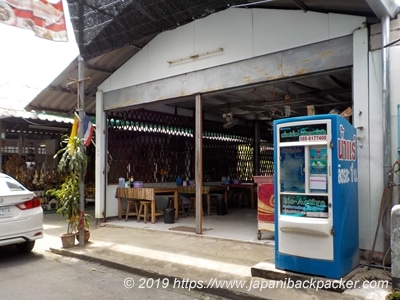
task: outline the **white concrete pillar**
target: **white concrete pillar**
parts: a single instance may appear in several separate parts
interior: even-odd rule
[[[107,186],[107,163],[106,165],[107,157],[106,132],[107,132],[106,115],[103,109],[103,92],[99,90],[96,94],[96,143],[95,176],[95,215],[96,221],[99,221],[106,216],[105,205],[106,194],[105,190]]]

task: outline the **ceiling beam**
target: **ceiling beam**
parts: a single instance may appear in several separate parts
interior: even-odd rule
[[[288,105],[293,104],[297,104],[306,100],[324,97],[325,96],[339,94],[347,93],[351,93],[352,89],[348,88],[344,89],[339,88],[337,89],[322,90],[317,92],[308,92],[296,95],[285,103]],[[250,100],[240,101],[242,102],[229,103],[229,108],[237,108],[250,106],[254,106],[259,108],[273,106],[282,105],[282,101],[284,96],[278,96],[260,101]],[[225,108],[228,104],[223,104],[221,105],[214,105],[208,109],[203,107],[204,111],[211,110],[216,110]]]
[[[113,70],[100,67],[89,64],[86,64],[86,68],[92,70],[101,72],[112,75],[116,70]]]

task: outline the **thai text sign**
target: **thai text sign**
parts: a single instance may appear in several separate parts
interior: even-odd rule
[[[299,217],[325,218],[328,218],[328,196],[302,195],[285,194],[281,194],[280,199],[280,203],[281,215],[285,215]]]
[[[326,142],[327,138],[327,126],[325,122],[321,124],[310,124],[298,126],[284,127],[280,129],[280,142],[313,142],[317,141],[322,142]]]

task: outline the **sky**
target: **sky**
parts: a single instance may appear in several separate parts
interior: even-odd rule
[[[68,42],[56,42],[36,37],[31,30],[17,28],[10,25],[0,24],[0,37],[2,38],[0,52],[2,59],[0,65],[0,115],[2,110],[7,109],[10,111],[21,110],[29,103],[45,88],[77,57],[79,53],[69,16],[67,2],[63,0],[63,5],[66,16],[67,26]]]

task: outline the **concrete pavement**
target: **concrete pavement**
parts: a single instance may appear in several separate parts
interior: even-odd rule
[[[347,276],[344,280],[366,282],[371,281],[373,287],[342,289],[329,290],[315,287],[318,283],[327,287],[337,281],[294,273],[280,271],[274,268],[274,246],[249,242],[244,242],[173,231],[161,231],[139,228],[132,228],[108,223],[102,224],[97,228],[91,228],[91,235],[90,242],[83,247],[77,245],[73,248],[63,249],[58,235],[65,231],[65,223],[57,214],[45,215],[45,237],[40,243],[45,244],[54,253],[100,263],[108,266],[122,269],[146,277],[159,278],[170,283],[173,287],[189,289],[197,288],[209,293],[233,299],[325,299],[367,299],[376,300],[385,299],[385,295],[390,291],[390,284],[387,289],[382,285],[390,279],[390,275],[378,268],[370,268],[360,267]]]

